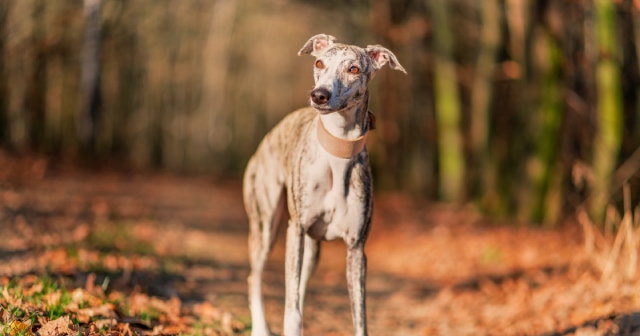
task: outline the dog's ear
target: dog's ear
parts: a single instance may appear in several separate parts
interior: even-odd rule
[[[305,54],[310,54],[313,56],[317,56],[320,52],[333,44],[337,40],[334,36],[323,34],[319,34],[310,38],[298,53],[298,56]]]
[[[375,69],[378,70],[384,65],[388,62],[390,67],[395,70],[399,70],[406,74],[407,74],[404,68],[401,66],[396,57],[391,51],[379,45],[369,45],[365,50],[368,55],[372,61]]]

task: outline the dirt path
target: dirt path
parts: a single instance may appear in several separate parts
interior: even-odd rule
[[[401,195],[377,195],[374,222],[366,252],[369,260],[367,305],[371,335],[488,335],[564,333],[571,334],[577,325],[588,331],[612,327],[589,322],[637,310],[640,306],[638,283],[605,288],[584,264],[581,232],[574,227],[552,230],[490,226],[470,210],[423,203]],[[82,251],[82,255],[96,251],[114,258],[116,274],[109,285],[114,288],[133,289],[162,297],[178,296],[186,305],[206,301],[243,320],[248,320],[246,281],[248,270],[246,238],[247,226],[238,182],[216,181],[201,177],[184,177],[151,173],[102,172],[98,173],[74,169],[39,169],[35,160],[14,175],[6,175],[0,188],[0,236],[5,238],[0,251],[0,276],[18,277],[47,269],[83,277],[88,272],[56,265],[55,251]],[[305,306],[305,330],[307,335],[350,335],[352,329],[345,275],[345,248],[341,242],[323,243],[319,268],[310,283]],[[283,229],[271,256],[264,277],[268,321],[273,332],[280,333],[284,298],[283,253]],[[120,267],[119,256],[148,260],[150,266]]]

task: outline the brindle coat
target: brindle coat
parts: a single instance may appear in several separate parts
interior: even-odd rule
[[[406,73],[393,54],[388,50],[378,45],[365,48],[335,43],[335,37],[321,34],[311,38],[298,54],[310,54],[317,57],[314,71],[315,87],[312,92],[311,107],[300,109],[287,116],[266,136],[249,162],[245,172],[243,189],[245,205],[250,223],[249,243],[251,271],[248,281],[253,336],[270,335],[265,319],[261,286],[261,275],[269,252],[274,242],[278,224],[288,209],[290,219],[288,223],[285,272],[286,284],[284,336],[302,336],[302,310],[306,285],[315,267],[319,253],[319,241],[343,238],[347,246],[347,276],[355,335],[367,335],[365,308],[365,288],[366,260],[364,246],[370,227],[373,208],[372,179],[366,148],[354,157],[346,159],[333,156],[318,144],[316,125],[321,119],[328,132],[336,137],[348,140],[358,138],[369,130],[367,114],[368,102],[368,84],[378,69],[388,62],[392,68]],[[312,96],[319,92],[323,93],[322,100]]]

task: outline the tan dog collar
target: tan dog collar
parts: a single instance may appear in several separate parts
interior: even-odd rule
[[[325,128],[321,118],[318,120],[317,133],[318,141],[325,151],[332,155],[340,158],[349,159],[359,154],[363,150],[366,143],[366,138],[369,131],[375,129],[375,116],[368,110],[367,117],[367,131],[361,136],[352,140],[341,139],[330,134]]]

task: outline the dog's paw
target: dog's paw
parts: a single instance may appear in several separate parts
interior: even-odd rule
[[[261,316],[255,316],[257,317],[252,320],[252,325],[251,336],[270,336],[274,335],[270,332],[263,315]]]
[[[302,336],[302,316],[298,313],[290,313],[285,315],[283,335],[286,336]]]
[[[270,336],[274,335],[267,329],[257,328],[253,328],[251,332],[251,336]]]

